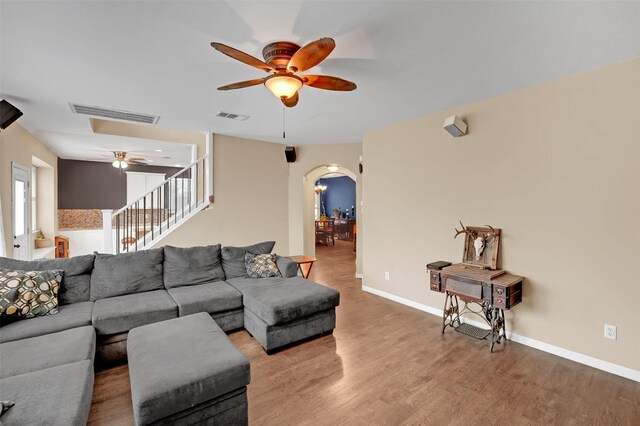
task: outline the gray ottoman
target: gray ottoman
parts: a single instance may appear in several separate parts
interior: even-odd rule
[[[158,425],[171,424],[176,425],[207,424],[248,425],[246,386],[250,383],[250,365],[248,360],[232,343],[208,313],[199,313],[135,328],[128,333],[127,350],[135,425]]]

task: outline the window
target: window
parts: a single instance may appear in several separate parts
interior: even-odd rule
[[[32,167],[31,172],[31,222],[32,226],[31,227],[34,231],[39,229],[37,221],[37,184],[36,186],[37,178],[37,167]]]

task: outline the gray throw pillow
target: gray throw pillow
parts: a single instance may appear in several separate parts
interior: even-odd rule
[[[248,252],[255,254],[270,254],[275,245],[275,241],[268,241],[244,247],[234,247],[230,246],[222,248],[222,264],[226,278],[227,279],[242,277],[248,277],[245,262],[245,253]]]
[[[91,300],[93,301],[105,298],[160,289],[164,289],[163,278],[163,268],[164,252],[162,248],[114,255],[108,254],[96,254],[94,268],[91,278]]]
[[[276,254],[254,254],[247,252],[245,255],[245,262],[248,278],[258,278],[283,277],[276,263]]]
[[[67,258],[52,259],[31,261],[25,261],[0,257],[0,268],[15,270],[32,271],[43,271],[59,269],[64,271],[63,281],[61,283],[58,297],[59,305],[64,305],[86,301],[90,300],[91,275],[94,265],[94,255],[84,255]]]
[[[164,246],[164,284],[166,288],[180,287],[181,286],[201,284],[224,280],[225,276],[221,260],[221,244],[202,247],[195,247],[181,248],[170,246]]]

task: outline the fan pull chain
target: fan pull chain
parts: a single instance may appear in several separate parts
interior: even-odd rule
[[[285,129],[285,108],[283,105],[282,109],[283,113],[283,131],[282,136],[284,140],[286,138]]]

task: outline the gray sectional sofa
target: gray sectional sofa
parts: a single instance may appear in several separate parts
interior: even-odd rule
[[[335,308],[339,303],[339,292],[297,276],[297,263],[283,257],[276,257],[282,277],[262,278],[248,278],[244,262],[244,253],[265,254],[272,252],[274,241],[246,247],[223,247],[219,245],[185,248],[169,247],[116,255],[99,254],[60,259],[29,262],[0,258],[0,268],[33,271],[63,269],[64,273],[58,297],[58,314],[0,323],[0,400],[11,400],[17,402],[0,419],[5,424],[85,424],[89,413],[93,383],[93,366],[125,361],[127,357],[127,336],[132,329],[149,324],[205,312],[226,332],[245,327],[268,353],[317,335],[331,333],[335,326]]]

